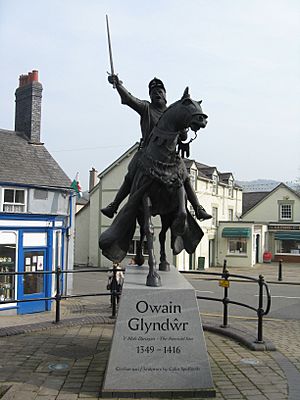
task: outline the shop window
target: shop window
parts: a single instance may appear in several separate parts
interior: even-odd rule
[[[247,239],[239,238],[240,239],[230,238],[232,239],[228,239],[228,254],[233,255],[231,254],[242,255],[246,255],[247,251]]]
[[[0,272],[15,272],[16,266],[16,245],[12,244],[0,244]],[[0,275],[0,301],[7,301],[15,299],[15,277],[10,275]]]
[[[136,255],[137,249],[137,247],[139,240],[132,240],[129,247],[127,255]],[[142,251],[143,255],[148,255],[148,252],[147,243],[145,240],[143,243]]]
[[[21,189],[9,188],[6,189],[4,189],[3,202],[2,211],[7,212],[18,213],[22,213],[26,211],[25,206],[26,206],[25,199],[25,190]]]
[[[41,251],[34,251],[30,252],[26,251],[24,258],[24,266],[25,272],[36,272],[44,270],[44,253]],[[24,290],[24,294],[32,294],[39,293],[43,292],[44,288],[44,274],[25,274],[23,280]]]
[[[300,240],[277,240],[275,241],[276,245],[276,253],[279,254],[285,254],[300,255]]]
[[[280,219],[283,220],[292,220],[292,204],[280,204]]]

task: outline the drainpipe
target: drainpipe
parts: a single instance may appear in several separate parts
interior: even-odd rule
[[[65,256],[66,261],[66,266],[65,266],[68,271],[69,267],[69,248],[70,232],[69,232],[72,227],[73,219],[73,199],[76,195],[77,194],[72,191],[70,195],[69,196],[69,216],[68,214],[69,219],[69,223],[65,228],[64,226],[63,232],[65,235],[67,243],[66,244],[66,253],[65,251],[66,257]],[[68,274],[65,274],[66,278],[64,281],[65,285],[64,286],[64,292],[67,293],[68,289]]]

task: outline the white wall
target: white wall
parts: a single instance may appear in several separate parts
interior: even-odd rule
[[[89,216],[90,214],[90,207],[88,203],[81,211],[76,214],[75,237],[75,249],[74,264],[82,264],[87,265],[89,262],[89,234],[90,230],[89,226],[90,220]]]

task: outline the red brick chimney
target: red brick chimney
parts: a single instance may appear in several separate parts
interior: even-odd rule
[[[19,86],[15,93],[16,99],[15,122],[15,131],[22,132],[28,137],[29,142],[34,143],[40,143],[41,112],[42,86],[38,81],[38,70],[33,70],[33,71],[19,77]]]
[[[89,172],[89,192],[96,186],[99,180],[98,177],[98,172],[93,166],[92,168]]]

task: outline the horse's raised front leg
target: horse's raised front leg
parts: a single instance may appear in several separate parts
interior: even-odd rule
[[[149,256],[148,262],[149,266],[149,271],[146,282],[146,286],[157,287],[161,286],[161,281],[160,277],[157,272],[156,263],[153,246],[153,239],[154,231],[151,219],[151,201],[149,196],[145,195],[143,199],[144,215],[144,230],[146,237]]]
[[[162,229],[159,235],[160,249],[160,259],[159,270],[162,271],[170,271],[170,265],[168,261],[167,262],[165,247],[166,237],[166,233],[169,227],[170,227],[170,223],[169,218],[165,216],[161,216]]]
[[[144,264],[145,259],[143,255],[143,244],[145,236],[145,230],[144,226],[145,222],[144,223],[145,218],[141,215],[138,215],[138,218],[137,218],[139,226],[140,226],[140,240],[137,244],[136,254],[134,258],[135,263],[140,266]]]

